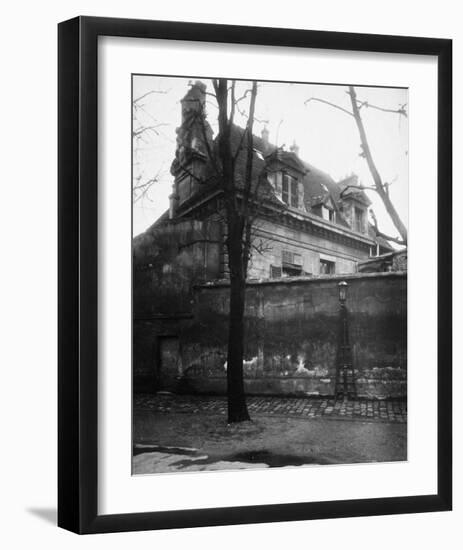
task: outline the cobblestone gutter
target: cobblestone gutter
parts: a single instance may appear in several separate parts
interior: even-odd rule
[[[278,397],[267,397],[258,396],[246,398],[250,415],[283,416],[293,416],[313,419],[317,418],[384,422],[407,423],[407,404],[405,400],[379,400],[363,399],[346,401],[330,399]],[[133,409],[148,410],[158,413],[215,414],[226,415],[227,405],[226,398],[221,396],[181,396],[169,394],[153,395],[139,394],[134,397]]]

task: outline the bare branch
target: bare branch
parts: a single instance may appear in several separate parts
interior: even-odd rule
[[[157,125],[147,126],[141,126],[136,129],[135,128],[132,132],[133,137],[135,137],[135,138],[148,131],[152,131],[157,135],[159,135],[157,128],[164,126],[167,126],[167,124],[161,124],[161,123]]]
[[[253,143],[253,130],[255,106],[257,91],[256,82],[253,82],[248,119],[246,127],[247,135],[247,157],[246,162],[245,185],[245,204],[249,201],[252,182],[252,174],[254,150]]]
[[[402,239],[388,235],[379,230],[376,216],[373,210],[370,210],[371,215],[373,223],[373,225],[376,235],[377,236],[381,237],[388,241],[394,242],[399,245],[406,246],[407,242]]]
[[[205,184],[212,180],[214,176],[210,176],[209,178],[204,179],[197,176],[192,172],[188,169],[188,167],[181,163],[180,162],[179,167],[184,171],[191,177],[201,184]]]
[[[157,178],[151,178],[144,183],[133,187],[133,202],[134,204],[140,200],[142,198],[146,196],[150,189],[158,180]]]
[[[249,94],[253,91],[252,90],[251,88],[247,88],[244,93],[240,98],[236,99],[236,103],[238,104],[238,103],[246,98],[248,94]]]
[[[234,119],[235,109],[237,105],[237,103],[235,100],[235,95],[236,81],[232,79],[232,83],[230,91],[231,93],[231,99],[229,123],[231,127],[233,125]]]
[[[342,197],[345,192],[350,188],[352,188],[358,190],[364,191],[366,190],[373,191],[377,192],[378,191],[376,187],[366,186],[362,185],[358,185],[352,184],[354,185],[348,185],[341,191],[340,196]]]
[[[305,106],[306,105],[311,101],[314,101],[326,104],[339,110],[350,116],[354,116],[353,113],[346,109],[338,105],[328,101],[322,99],[320,98],[312,97],[304,101]]]
[[[133,99],[133,104],[136,105],[139,101],[152,94],[164,94],[168,93],[169,90],[164,91],[158,90],[151,90],[142,95],[137,98]]]
[[[233,163],[235,166],[235,164],[240,152],[241,152],[245,136],[246,136],[247,132],[247,127],[242,133],[240,139],[237,149],[235,152],[233,156]]]
[[[401,219],[384,187],[381,177],[375,163],[370,149],[362,119],[360,114],[355,90],[353,86],[349,86],[349,95],[351,99],[352,110],[358,129],[360,137],[362,149],[374,182],[376,190],[384,204],[388,213],[404,242],[407,243],[407,230]]]
[[[383,112],[397,114],[406,118],[408,117],[407,112],[405,108],[407,105],[406,103],[401,105],[400,104],[398,109],[393,109],[381,107],[370,103],[367,101],[363,101],[357,100],[357,103],[359,110],[364,107],[369,108],[375,109]],[[350,92],[345,92],[348,93]]]

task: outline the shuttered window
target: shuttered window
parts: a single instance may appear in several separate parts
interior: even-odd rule
[[[298,208],[299,204],[298,188],[298,184],[297,180],[293,177],[287,174],[283,174],[282,187],[282,201],[286,204],[296,208]]]
[[[282,276],[282,268],[279,266],[275,266],[271,265],[270,268],[270,277],[273,278],[281,278]]]
[[[284,203],[289,205],[289,177],[285,173],[283,177],[282,188],[282,200]]]

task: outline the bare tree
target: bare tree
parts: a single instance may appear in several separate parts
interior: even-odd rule
[[[256,241],[255,224],[262,200],[262,184],[267,180],[262,157],[257,167],[255,162],[259,153],[254,148],[253,126],[256,119],[256,102],[258,86],[256,81],[250,82],[246,90],[238,96],[236,81],[224,79],[213,79],[213,93],[202,90],[207,97],[212,97],[217,112],[218,130],[216,137],[212,140],[212,130],[206,119],[205,102],[195,97],[189,98],[186,103],[184,119],[179,136],[179,146],[174,164],[174,173],[186,173],[198,184],[212,184],[221,190],[221,209],[214,216],[218,216],[224,225],[230,283],[229,316],[227,358],[228,423],[234,423],[250,420],[245,398],[243,365],[245,336],[244,329],[245,294],[249,261],[253,252],[262,253],[266,243]],[[188,153],[182,145],[185,141],[204,154],[208,162],[207,174],[195,173],[188,166]],[[237,113],[247,121],[244,130],[235,125],[235,117]]]
[[[250,205],[252,198],[252,173],[254,153],[253,148],[253,130],[255,107],[257,92],[257,84],[254,80],[250,91],[249,110],[246,128],[243,134],[246,145],[246,159],[244,185],[238,185],[235,173],[236,158],[240,151],[233,151],[231,136],[237,102],[235,96],[236,83],[232,80],[231,87],[226,79],[212,80],[219,110],[218,119],[217,155],[221,172],[221,185],[223,190],[227,236],[226,243],[227,247],[230,278],[230,300],[227,368],[228,423],[249,420],[244,390],[243,369],[244,347],[244,317],[246,278],[251,246],[252,217],[250,211]]]
[[[371,104],[367,101],[361,101],[357,99],[355,88],[349,85],[347,92],[350,98],[351,106],[351,110],[320,98],[312,97],[306,100],[305,104],[314,101],[322,103],[332,107],[354,118],[359,133],[362,151],[361,154],[365,159],[374,182],[374,187],[370,187],[360,186],[360,189],[367,190],[372,190],[377,192],[385,207],[400,236],[400,239],[386,234],[379,230],[376,217],[372,214],[374,227],[377,235],[395,243],[406,246],[407,244],[407,229],[405,225],[402,221],[389,195],[389,183],[384,182],[378,170],[370,148],[364,124],[361,115],[361,110],[365,108],[370,108],[407,117],[406,104],[400,106],[396,109],[391,109]],[[355,186],[358,190],[359,186]]]
[[[153,173],[146,174],[143,164],[139,158],[145,147],[149,148],[153,147],[152,137],[160,135],[161,128],[168,125],[157,120],[153,117],[147,108],[146,102],[153,94],[164,94],[168,92],[159,90],[151,90],[141,95],[132,99],[132,136],[133,158],[133,171],[132,194],[134,203],[149,197],[149,194],[155,184],[160,180],[162,172],[162,166]]]

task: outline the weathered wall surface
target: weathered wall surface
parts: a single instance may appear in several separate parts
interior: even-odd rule
[[[192,289],[195,284],[218,278],[222,242],[221,227],[216,221],[182,220],[169,220],[150,229],[133,240],[133,309],[136,317],[151,314],[175,314],[191,310]]]
[[[216,222],[191,220],[168,221],[155,226],[134,239],[133,248],[133,353],[134,387],[135,391],[155,391],[160,388],[174,389],[177,379],[182,373],[180,336],[183,332],[183,325],[188,323],[192,316],[193,291],[194,285],[218,277],[222,242],[221,227]]]
[[[297,278],[248,284],[245,324],[245,390],[251,394],[328,395],[334,393],[339,324],[338,276],[306,279]],[[358,395],[381,398],[406,396],[407,302],[406,274],[400,273],[382,273],[378,274],[357,274],[343,277],[349,284],[347,304],[350,335]],[[198,287],[196,292],[193,318],[171,321],[170,328],[166,329],[165,321],[159,337],[154,336],[159,327],[151,326],[151,333],[158,349],[151,363],[153,370],[155,363],[159,386],[181,391],[223,393],[226,389],[226,351],[228,308],[228,286],[223,283]],[[158,344],[164,338],[176,335],[177,343]],[[174,349],[178,349],[178,359],[173,365],[171,356]],[[159,355],[159,348],[162,344],[166,347]],[[164,367],[167,374],[163,382]]]
[[[183,372],[183,363],[182,342],[192,319],[192,314],[161,315],[148,315],[144,318],[139,317],[134,320],[132,337],[133,341],[133,376],[134,392],[150,393],[160,390],[166,390],[177,391],[181,390],[181,383]],[[189,348],[194,350],[194,343],[190,342]]]

